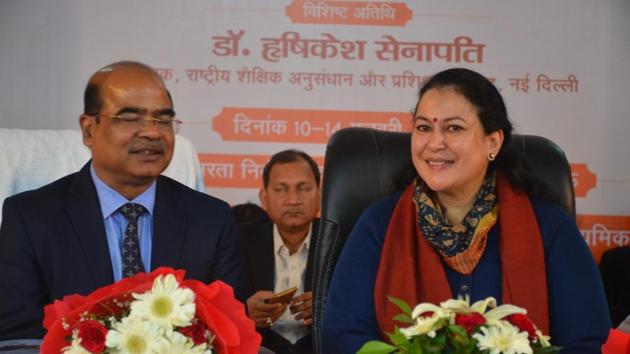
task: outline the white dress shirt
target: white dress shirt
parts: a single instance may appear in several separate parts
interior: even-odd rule
[[[275,267],[274,280],[275,278],[274,292],[278,293],[294,286],[298,288],[296,296],[304,293],[304,280],[308,257],[309,247],[312,231],[312,224],[309,228],[307,236],[294,254],[290,255],[289,250],[284,244],[282,238],[276,225],[274,224],[273,229],[274,245]],[[310,326],[305,326],[302,320],[296,321],[294,317],[296,315],[290,313],[289,308],[280,317],[270,328],[293,344],[310,332]]]

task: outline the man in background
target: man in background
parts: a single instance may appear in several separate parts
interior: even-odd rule
[[[316,219],[320,204],[320,174],[318,166],[310,156],[303,152],[295,150],[286,150],[273,155],[263,170],[263,187],[259,193],[261,204],[267,213],[270,220],[239,225],[237,231],[242,253],[242,282],[249,317],[255,321],[257,328],[263,337],[263,346],[272,350],[277,354],[292,353],[312,353],[311,325],[312,321],[312,300],[311,283],[313,262],[318,223]],[[297,287],[296,297],[289,301],[272,304],[264,303],[272,296],[292,287]]]
[[[232,213],[227,203],[191,189],[161,174],[166,169],[173,155],[175,133],[181,122],[176,119],[171,98],[161,78],[152,68],[138,62],[117,62],[98,70],[89,80],[84,97],[84,112],[79,119],[84,144],[90,148],[92,159],[80,170],[39,189],[18,194],[5,200],[0,235],[0,339],[41,338],[44,334],[42,323],[45,305],[64,296],[77,293],[84,295],[135,273],[166,266],[186,270],[186,276],[208,283],[220,279],[235,287],[239,276],[238,247],[232,232]]]

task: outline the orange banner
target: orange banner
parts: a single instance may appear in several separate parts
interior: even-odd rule
[[[391,131],[411,131],[412,125],[411,113],[401,112],[375,112],[351,111],[312,110],[224,107],[218,116],[213,118],[213,130],[219,134],[224,141],[272,142],[315,143],[325,144],[333,133],[342,128],[349,127],[368,127],[376,129]]]
[[[353,25],[388,26],[399,26],[404,27],[413,16],[412,12],[405,3],[399,2],[359,1],[311,1],[295,0],[285,8],[285,14],[295,23],[322,24]]]
[[[573,183],[576,197],[586,197],[587,193],[592,189],[596,187],[597,183],[597,175],[589,170],[587,164],[581,163],[572,163],[571,167]]]
[[[577,224],[595,259],[599,263],[602,255],[606,250],[621,246],[630,245],[630,216],[594,215],[577,215]]]
[[[223,187],[234,188],[251,188],[258,189],[262,187],[262,176],[264,167],[271,157],[270,155],[247,155],[225,154],[216,154],[200,153],[199,156],[205,186],[208,188],[219,188]],[[322,171],[324,157],[313,157]]]

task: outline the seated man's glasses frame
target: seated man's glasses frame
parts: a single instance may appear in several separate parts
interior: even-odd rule
[[[125,108],[113,115],[104,115],[100,113],[92,114],[87,114],[96,118],[97,120],[102,117],[113,119],[119,124],[121,128],[132,131],[138,131],[144,128],[149,121],[162,133],[177,133],[181,127],[183,121],[175,117],[175,111],[171,109],[165,109],[156,111],[149,115],[145,110],[130,108]]]

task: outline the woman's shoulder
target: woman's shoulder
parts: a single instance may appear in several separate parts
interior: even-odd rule
[[[545,200],[539,197],[535,197],[531,196],[530,199],[533,208],[539,222],[540,223],[552,223],[550,224],[563,223],[571,220],[571,218],[567,212],[558,205],[554,203]]]
[[[556,204],[537,197],[530,197],[530,199],[545,245],[548,246],[554,241],[554,239],[560,236],[563,240],[567,241],[570,239],[577,240],[583,238],[577,226],[575,221],[566,211]]]
[[[378,200],[369,205],[363,212],[363,214],[371,218],[385,218],[389,220],[403,192],[398,192],[391,195]]]

